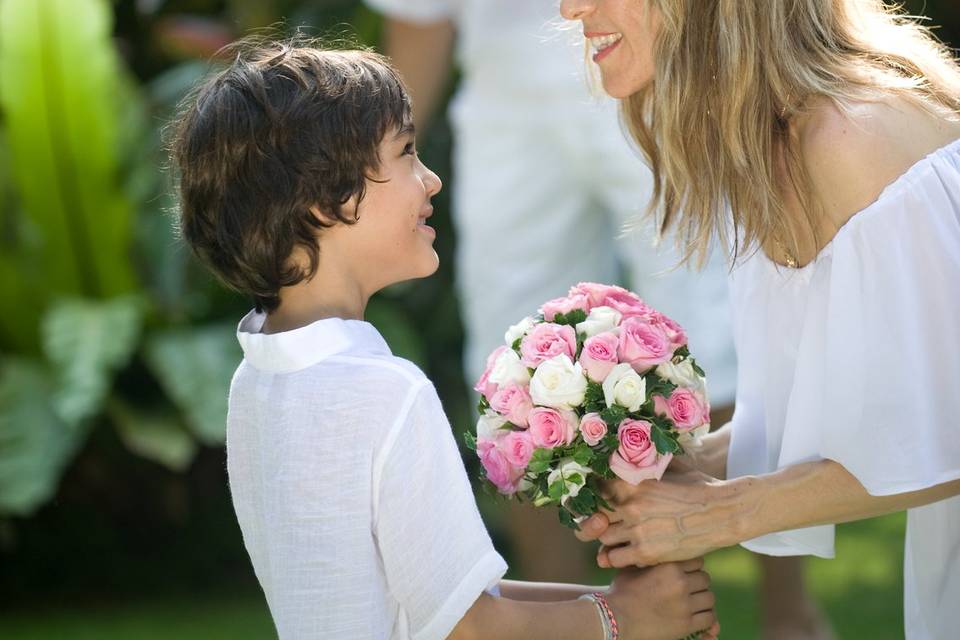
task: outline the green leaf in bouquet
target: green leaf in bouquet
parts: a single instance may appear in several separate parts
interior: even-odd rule
[[[673,359],[674,363],[678,363],[690,356],[689,349],[687,345],[683,345],[677,349],[674,353]]]
[[[661,455],[670,454],[674,454],[683,450],[676,439],[676,435],[671,431],[664,429],[658,423],[653,423],[651,430],[651,438],[657,450]]]
[[[612,431],[616,431],[621,423],[627,416],[627,411],[625,407],[615,404],[605,409],[600,413],[601,417]]]
[[[522,338],[516,338],[511,346],[512,350],[516,352],[519,356],[520,354],[520,348],[521,346]]]
[[[53,398],[54,408],[67,425],[76,425],[99,412],[109,392],[114,373],[128,363],[137,345],[143,320],[143,303],[138,297],[126,296],[104,301],[75,299],[61,300],[54,304],[43,317],[42,334],[45,354],[57,370],[58,388]]]
[[[565,314],[563,313],[558,313],[553,320],[554,323],[560,325],[568,325],[574,327],[578,324],[584,322],[587,317],[587,313],[581,309],[575,309]]]
[[[695,373],[701,377],[706,377],[704,370],[698,365],[695,359],[691,358],[690,361],[693,369]]]
[[[574,530],[579,531],[580,529],[579,525],[576,522],[573,515],[565,508],[561,508],[559,511],[559,517],[560,523],[564,526]]]
[[[81,423],[80,428],[73,428],[63,422],[49,401],[56,387],[53,378],[40,360],[7,358],[0,361],[0,515],[29,516],[54,496],[64,470],[86,438],[90,422]]]
[[[228,394],[232,375],[242,357],[233,326],[224,324],[199,328],[167,330],[150,336],[146,342],[145,360],[165,391],[184,415],[187,425],[203,443],[210,445],[222,444],[224,440]]]
[[[584,480],[583,476],[579,473],[574,473],[569,476],[565,477],[567,481],[573,484],[583,484]]]
[[[490,408],[490,405],[488,401],[485,396],[481,395],[477,407],[478,413],[481,415],[485,414],[486,410]]]
[[[463,437],[464,443],[467,448],[471,451],[476,451],[476,437],[473,433],[469,431],[465,431]]]
[[[592,448],[585,443],[580,443],[575,450],[573,454],[573,458],[576,463],[582,466],[588,466],[593,458],[594,456],[594,452]]]
[[[552,501],[560,502],[563,496],[567,495],[568,491],[566,484],[563,478],[562,478],[549,485],[547,494]]]
[[[587,387],[584,398],[584,409],[585,413],[600,413],[606,408],[603,390],[601,384],[588,379]]]
[[[553,454],[553,450],[542,448],[538,448],[533,453],[527,467],[528,472],[536,474],[542,473],[549,469]]]

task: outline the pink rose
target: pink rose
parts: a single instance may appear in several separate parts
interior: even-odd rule
[[[587,339],[584,343],[579,361],[588,377],[595,382],[603,382],[612,369],[619,361],[617,356],[619,343],[618,336],[612,332],[603,332]]]
[[[602,301],[609,296],[633,295],[623,287],[589,282],[582,282],[569,289],[568,296],[572,297],[578,295],[586,296],[591,307],[602,306]]]
[[[652,316],[652,321],[663,329],[668,338],[672,343],[674,350],[687,344],[688,342],[687,335],[681,326],[669,317],[659,312],[654,312]]]
[[[529,432],[535,445],[539,448],[546,448],[550,449],[560,446],[569,445],[574,439],[579,420],[573,411],[542,407],[536,407],[529,414]]]
[[[661,455],[657,452],[651,437],[652,424],[643,420],[625,419],[620,425],[618,431],[619,447],[610,457],[610,467],[614,474],[630,484],[635,485],[646,479],[660,479],[672,458],[672,454]]]
[[[506,459],[513,467],[525,470],[536,447],[530,434],[525,431],[515,431],[510,433],[498,444]]]
[[[574,310],[582,310],[588,314],[590,310],[589,300],[586,295],[580,294],[575,294],[567,297],[553,299],[543,304],[540,310],[546,322],[553,322],[557,314],[567,314]]]
[[[517,426],[526,428],[528,424],[528,415],[533,406],[527,387],[516,383],[509,383],[495,392],[489,401],[491,408],[503,416],[511,423]]]
[[[559,355],[567,355],[571,360],[575,360],[576,348],[576,336],[574,328],[570,326],[550,323],[540,323],[530,330],[521,342],[521,360],[528,367],[535,368],[541,363]]]
[[[668,361],[672,356],[674,349],[672,344],[665,332],[659,325],[650,324],[647,320],[637,317],[623,319],[620,328],[619,345],[618,354],[621,361],[630,363],[637,373],[642,374],[654,366]]]
[[[488,479],[496,486],[500,493],[508,495],[516,493],[523,471],[511,465],[505,454],[493,441],[477,441],[477,451]]]
[[[699,394],[687,388],[676,388],[668,399],[664,399],[661,395],[654,396],[654,410],[657,414],[666,416],[672,420],[677,430],[681,432],[687,432],[709,423],[710,407],[708,401]]]
[[[608,429],[607,425],[598,413],[589,413],[584,415],[580,422],[579,428],[584,440],[588,445],[593,446],[597,445],[606,436]]]
[[[497,390],[497,385],[488,381],[498,357],[509,347],[501,346],[496,349],[488,356],[484,372],[474,386],[474,390],[483,395],[489,401],[490,399]]]

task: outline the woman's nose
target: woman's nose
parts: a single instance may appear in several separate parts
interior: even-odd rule
[[[561,0],[560,12],[563,17],[568,20],[581,20],[596,9],[596,0]]]

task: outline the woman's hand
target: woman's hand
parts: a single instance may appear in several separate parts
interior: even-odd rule
[[[722,482],[698,472],[668,473],[659,482],[647,481],[635,486],[616,480],[606,483],[606,498],[614,509],[597,514],[582,523],[577,536],[581,541],[599,540],[604,544],[598,555],[598,564],[602,567],[650,566],[664,562],[681,561],[702,556],[710,551],[739,542],[739,524],[747,508],[735,483]]]

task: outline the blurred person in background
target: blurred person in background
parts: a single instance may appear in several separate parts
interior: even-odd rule
[[[737,366],[731,336],[725,266],[721,255],[713,255],[702,272],[681,268],[672,242],[657,243],[653,227],[642,223],[626,235],[620,231],[644,212],[651,193],[650,173],[617,125],[616,101],[589,95],[587,79],[573,69],[584,69],[583,52],[558,26],[556,1],[544,0],[364,0],[386,16],[383,47],[403,75],[416,104],[416,128],[423,134],[445,97],[454,57],[462,74],[449,114],[455,138],[452,215],[457,234],[456,277],[465,329],[465,373],[470,384],[479,377],[487,355],[502,342],[504,329],[534,310],[534,305],[566,293],[567,287],[581,281],[626,282],[640,297],[683,324],[709,377],[714,424],[723,425],[731,417]],[[584,580],[589,574],[590,558],[556,522],[553,514],[511,503],[507,508],[506,525],[524,577],[543,580]],[[820,612],[805,591],[801,560],[764,558],[764,637],[829,638],[830,634]]]

